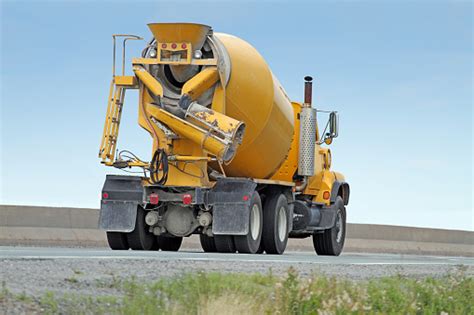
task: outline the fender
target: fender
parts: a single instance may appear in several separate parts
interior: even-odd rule
[[[331,192],[331,195],[330,200],[331,204],[335,202],[338,195],[339,189],[342,189],[342,196],[344,203],[344,205],[348,205],[350,193],[350,187],[348,183],[344,181],[340,181],[336,180],[333,184]]]

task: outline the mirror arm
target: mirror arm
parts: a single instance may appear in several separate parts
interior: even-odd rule
[[[339,118],[337,114],[337,111],[331,111],[317,110],[318,112],[322,112],[329,113],[329,117],[324,129],[322,133],[321,134],[320,138],[317,142],[318,146],[324,143],[328,144],[327,140],[330,139],[332,143],[332,139],[337,138],[339,133],[338,131],[339,127]],[[329,131],[328,133],[328,129],[329,127]]]
[[[329,126],[329,120],[328,120],[324,129],[319,140],[317,142],[318,145],[320,145],[324,143],[325,142],[325,138],[326,132]]]

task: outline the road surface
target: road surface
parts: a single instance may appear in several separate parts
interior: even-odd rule
[[[239,254],[211,253],[204,253],[198,250],[194,251],[166,252],[161,251],[157,252],[153,251],[114,251],[107,249],[73,248],[22,247],[10,247],[0,246],[0,259],[23,259],[27,260],[36,259],[78,259],[95,260],[126,259],[141,260],[143,259],[161,261],[198,261],[244,263],[246,262],[282,264],[305,264],[318,265],[322,264],[353,265],[467,265],[474,266],[474,258],[460,257],[427,256],[384,254],[375,254],[343,253],[340,257],[324,256],[318,256],[313,252],[287,252],[283,255],[261,255]]]

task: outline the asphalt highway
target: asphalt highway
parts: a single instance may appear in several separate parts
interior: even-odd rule
[[[198,250],[194,251],[165,252],[161,251],[114,251],[107,249],[73,248],[41,247],[16,247],[0,246],[0,259],[22,259],[26,260],[49,259],[57,260],[62,259],[109,260],[122,259],[168,261],[192,261],[225,262],[244,262],[286,264],[307,264],[316,265],[320,264],[341,265],[451,265],[461,265],[474,266],[474,258],[459,257],[425,256],[386,254],[377,254],[343,253],[340,257],[322,256],[318,256],[313,252],[287,252],[283,255],[261,255],[214,253],[204,253]]]

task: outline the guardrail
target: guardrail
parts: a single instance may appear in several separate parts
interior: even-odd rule
[[[0,245],[31,245],[54,246],[95,246],[100,247],[107,246],[105,233],[97,229],[99,210],[95,209],[0,205]],[[369,252],[432,255],[459,256],[467,256],[474,257],[474,232],[468,231],[381,225],[367,224],[349,224],[347,226],[345,252]],[[288,251],[313,251],[312,240],[308,239],[289,239]],[[197,235],[184,239],[183,248],[190,249],[200,249],[199,241]]]

